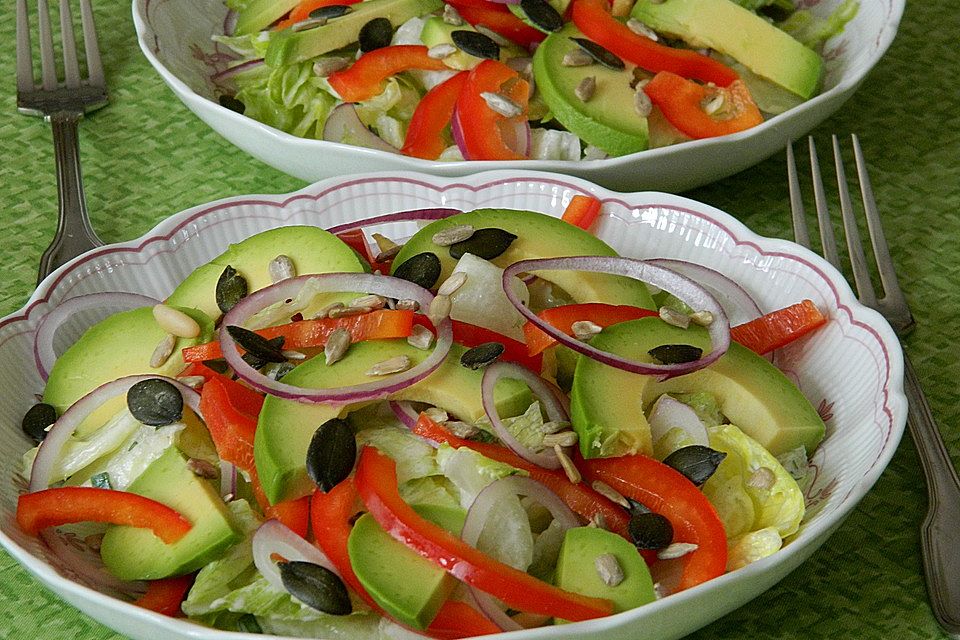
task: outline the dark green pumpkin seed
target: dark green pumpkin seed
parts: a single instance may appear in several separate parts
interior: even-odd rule
[[[253,614],[245,614],[237,620],[237,625],[238,631],[245,633],[262,634],[263,631],[256,618]]]
[[[480,369],[496,361],[505,352],[505,346],[498,342],[488,342],[479,345],[468,350],[463,353],[460,359],[461,365],[472,370]]]
[[[393,276],[410,281],[426,289],[430,289],[436,284],[441,272],[441,265],[439,257],[435,254],[430,252],[425,252],[413,256],[402,263],[394,271]]]
[[[21,426],[24,433],[38,444],[43,441],[47,434],[46,429],[56,421],[58,417],[56,410],[52,405],[45,403],[37,403],[27,411],[22,420]]]
[[[366,52],[389,46],[391,42],[393,34],[393,27],[389,19],[382,17],[378,17],[370,20],[364,24],[359,33],[358,39],[360,51]]]
[[[220,359],[209,360],[203,361],[203,365],[209,368],[217,373],[224,374],[228,371],[229,367],[224,359],[220,358]]]
[[[584,51],[600,64],[614,70],[623,70],[625,66],[624,62],[619,57],[600,45],[592,41],[585,38],[577,38],[573,37],[569,38],[574,42]]]
[[[233,96],[227,95],[221,95],[218,99],[220,105],[238,113],[243,114],[245,111],[245,104]]]
[[[230,325],[226,327],[229,335],[250,355],[265,362],[283,362],[287,359],[281,352],[283,341],[279,335],[280,340],[274,339],[269,340],[252,331],[238,326]]]
[[[690,445],[674,451],[663,460],[664,463],[680,472],[698,487],[703,485],[715,472],[720,463],[724,460],[727,454],[702,445]]]
[[[542,30],[549,32],[555,32],[562,29],[564,25],[563,17],[554,7],[545,0],[520,0],[520,8],[531,22]]]
[[[133,416],[140,422],[146,425],[158,427],[172,424],[179,421],[183,414],[183,398],[179,389],[168,381],[157,378],[151,378],[134,384],[128,391],[126,398],[128,408]]]
[[[648,511],[644,512],[633,510],[628,526],[628,531],[632,541],[638,549],[661,549],[670,545],[673,539],[673,528],[669,520],[660,514]]]
[[[333,615],[346,615],[352,613],[352,605],[346,587],[340,578],[331,571],[317,564],[301,561],[292,561],[279,564],[281,579],[288,592],[303,603],[319,611]]]
[[[677,344],[671,345],[662,345],[649,350],[648,354],[663,364],[678,364],[696,361],[701,358],[703,351],[701,348],[691,345]]]
[[[476,230],[470,238],[454,244],[449,247],[449,253],[452,258],[457,259],[461,258],[464,254],[469,253],[487,260],[491,260],[503,254],[517,237],[516,235],[499,228],[482,228]]]
[[[247,352],[242,355],[242,360],[255,369],[260,370],[268,365],[273,364],[279,365],[285,363],[278,363],[260,357],[250,352]],[[281,350],[284,342],[283,336],[279,336],[266,341],[270,346],[278,352]]]
[[[91,476],[90,481],[92,487],[105,489],[112,489],[109,473],[103,472]]]
[[[339,418],[334,418],[322,424],[314,433],[308,448],[306,460],[306,470],[308,475],[325,494],[349,476],[354,466],[357,452],[356,442],[352,429],[347,421]]]
[[[217,305],[223,313],[226,313],[242,299],[248,294],[248,284],[245,278],[238,273],[232,266],[228,265],[221,274],[216,285],[215,293]]]
[[[453,30],[451,34],[452,41],[456,47],[469,54],[481,58],[498,60],[500,56],[500,47],[493,39],[486,35],[476,31],[466,30]]]
[[[313,20],[330,20],[350,13],[353,9],[348,5],[338,5],[334,4],[321,7],[315,9],[309,13],[309,18]]]

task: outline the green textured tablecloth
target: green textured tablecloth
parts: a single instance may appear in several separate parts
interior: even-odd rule
[[[960,276],[956,239],[960,237],[960,46],[960,27],[954,3],[943,0],[909,3],[894,45],[850,102],[816,132],[825,140],[828,133],[860,133],[896,262],[919,324],[906,344],[940,422],[955,462],[960,459],[956,382],[960,368],[954,341],[959,340]],[[97,18],[112,104],[81,123],[81,146],[87,198],[94,226],[106,242],[126,240],[145,233],[166,215],[208,200],[243,193],[292,191],[304,185],[246,156],[206,127],[182,106],[154,73],[138,50],[127,0],[96,2]],[[812,559],[758,599],[693,635],[697,638],[803,639],[838,638],[914,640],[946,637],[936,625],[926,600],[917,530],[925,512],[926,494],[911,440],[905,437],[889,468],[852,515]],[[7,52],[0,59],[0,78],[5,78],[0,114],[0,317],[19,308],[33,289],[38,258],[54,232],[57,205],[50,128],[41,121],[15,114],[13,2],[5,2],[0,31]],[[82,640],[117,640],[121,637],[52,596],[0,550],[0,638]],[[747,172],[686,194],[726,210],[763,235],[790,237],[784,160],[776,157]],[[871,11],[871,0],[862,0],[862,10]]]

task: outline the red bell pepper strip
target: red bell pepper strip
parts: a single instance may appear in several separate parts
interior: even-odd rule
[[[515,71],[499,61],[485,59],[471,70],[457,100],[454,115],[462,135],[464,157],[473,160],[510,160],[523,159],[526,157],[513,149],[505,141],[502,127],[511,127],[525,125],[529,86]],[[504,95],[524,109],[521,114],[512,118],[507,118],[491,109],[482,95],[489,92]]]
[[[828,320],[810,299],[769,313],[746,323],[731,328],[731,339],[762,355],[793,341],[824,325]]]
[[[371,252],[364,231],[358,228],[342,232],[336,234],[337,238],[349,246],[363,258],[371,267],[376,268],[375,257]]]
[[[666,46],[634,32],[610,14],[606,0],[575,0],[572,9],[572,19],[577,28],[588,38],[623,59],[651,72],[669,71],[684,77],[712,83],[721,87],[727,86],[740,77],[731,68],[714,59],[691,50]]]
[[[562,215],[562,220],[567,222],[584,230],[589,230],[596,220],[598,218],[602,204],[600,200],[592,196],[578,194],[573,197]]]
[[[454,6],[463,18],[473,26],[481,25],[502,36],[526,48],[544,40],[546,34],[526,24],[503,5],[485,0],[451,0],[448,4]]]
[[[383,92],[383,82],[390,77],[401,72],[415,69],[437,71],[450,69],[440,59],[429,57],[426,45],[393,45],[366,52],[348,68],[331,74],[327,80],[344,102],[359,102],[373,98]]]
[[[195,574],[186,575],[150,581],[149,580],[146,593],[132,603],[133,605],[172,617],[182,617],[181,605],[194,581]]]
[[[413,312],[408,310],[397,310],[381,309],[370,313],[339,318],[327,318],[298,321],[257,330],[256,333],[267,339],[284,336],[284,349],[299,349],[323,346],[331,333],[339,328],[345,328],[350,334],[353,342],[371,339],[401,338],[409,336],[412,328]],[[186,362],[200,362],[221,358],[223,354],[218,341],[211,342],[184,348],[181,353]]]
[[[485,616],[463,601],[447,600],[441,607],[428,627],[427,634],[440,640],[453,640],[500,633],[503,631]]]
[[[609,615],[614,610],[609,600],[588,597],[562,590],[491,558],[440,527],[418,515],[401,497],[397,488],[396,463],[373,447],[366,446],[361,452],[355,475],[356,488],[369,512],[390,535],[460,580],[492,595],[516,610],[561,617],[568,620],[579,621]]]
[[[335,5],[352,5],[362,0],[305,0],[288,13],[288,16],[276,24],[276,29],[284,29],[309,18],[309,14],[313,11],[324,6]]]
[[[697,139],[721,136],[745,130],[762,123],[763,117],[751,96],[749,90],[741,80],[737,80],[725,87],[710,88],[663,70],[644,86],[644,91],[671,124],[687,136]],[[708,114],[702,105],[710,100],[711,91],[724,93],[724,105],[715,115]]]
[[[657,315],[657,312],[642,308],[625,305],[614,305],[603,303],[581,303],[548,308],[538,314],[541,319],[568,335],[573,335],[572,324],[578,321],[591,321],[603,328],[627,321]],[[558,342],[528,320],[523,327],[525,335],[527,352],[532,355],[540,353]]]
[[[24,494],[19,497],[16,516],[17,523],[24,532],[34,536],[45,528],[80,522],[97,522],[151,529],[155,535],[167,544],[172,544],[183,538],[192,529],[192,524],[178,512],[170,507],[155,500],[129,492],[91,487],[59,487]]]
[[[727,564],[727,543],[724,527],[714,508],[700,490],[682,474],[668,466],[651,458],[639,454],[613,458],[600,458],[585,460],[578,456],[575,462],[587,481],[603,481],[621,494],[640,502],[653,511],[666,517],[673,526],[676,540],[698,544],[696,550],[683,557],[684,568],[677,590],[689,588],[723,574]]]
[[[436,160],[447,146],[442,135],[444,130],[449,126],[458,96],[467,79],[468,72],[462,71],[436,86],[426,93],[418,104],[411,119],[401,152],[405,155],[431,160]]]
[[[269,506],[265,511],[266,518],[278,520],[302,538],[306,539],[308,534],[310,522],[310,509],[311,497],[307,495],[297,499],[285,501]]]

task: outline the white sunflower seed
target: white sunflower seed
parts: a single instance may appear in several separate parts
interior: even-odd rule
[[[593,76],[588,76],[583,78],[575,88],[574,92],[577,98],[583,102],[587,102],[594,96],[596,89],[596,78]]]
[[[207,479],[214,479],[218,477],[218,470],[208,461],[197,458],[191,458],[187,463],[187,469],[196,476]]]
[[[178,378],[178,381],[187,386],[193,389],[196,389],[202,386],[205,382],[205,377],[197,375],[199,376],[186,376]]]
[[[271,281],[275,283],[294,277],[296,273],[295,267],[290,257],[281,253],[269,262],[268,268],[268,272],[271,278]]]
[[[605,516],[601,513],[595,513],[590,519],[587,526],[594,528],[607,529],[607,522]]]
[[[312,319],[321,319],[329,317],[330,312],[336,309],[345,307],[344,302],[334,302],[322,308],[317,312],[313,315]]]
[[[602,331],[602,327],[591,321],[577,321],[572,323],[571,327],[576,338],[583,341],[588,340]]]
[[[164,365],[173,353],[177,340],[175,335],[167,334],[156,347],[151,356],[149,363],[150,368],[158,368]]]
[[[434,244],[438,246],[449,246],[468,239],[474,235],[476,229],[471,225],[467,224],[463,224],[446,228],[434,234],[431,239]]]
[[[723,93],[718,91],[712,95],[708,94],[706,98],[701,102],[701,106],[704,112],[708,115],[713,115],[723,108],[725,100]]]
[[[686,315],[668,307],[661,307],[658,311],[660,318],[669,325],[685,329],[689,327],[690,321],[690,317]]]
[[[429,407],[423,411],[433,422],[440,424],[446,423],[449,419],[447,412],[437,407]]]
[[[545,434],[551,434],[556,433],[571,427],[570,423],[566,421],[547,421],[542,424],[540,428],[541,432]]]
[[[653,41],[658,41],[658,35],[652,29],[642,22],[634,18],[630,18],[627,22],[626,25],[631,31],[637,34],[648,38]]]
[[[428,312],[428,317],[435,327],[441,322],[449,316],[452,309],[452,303],[450,297],[445,295],[437,295],[431,302]]]
[[[691,321],[697,325],[706,327],[711,325],[714,320],[714,315],[710,311],[702,310],[693,313],[690,316]]]
[[[480,33],[488,37],[501,47],[508,47],[513,46],[513,42],[496,32],[479,23],[474,28]]]
[[[338,328],[329,335],[324,346],[325,363],[329,366],[342,359],[348,350],[351,343],[351,336],[348,330],[342,328]]]
[[[578,436],[576,432],[568,430],[546,435],[544,436],[543,441],[544,446],[549,447],[556,445],[563,447],[570,447],[574,445],[578,442]]]
[[[759,489],[764,490],[770,489],[774,484],[776,480],[774,472],[767,467],[761,466],[753,472],[746,482],[748,486]]]
[[[581,482],[582,477],[570,458],[559,445],[554,445],[553,448],[556,455],[565,473],[570,481],[575,484]]]
[[[522,108],[518,104],[508,97],[502,94],[494,92],[481,92],[481,96],[489,107],[495,112],[507,118],[516,117],[522,113]]]
[[[408,310],[416,312],[420,309],[420,304],[416,300],[408,299],[401,299],[396,302],[395,307],[398,310]]]
[[[399,355],[373,365],[365,374],[369,376],[384,376],[405,371],[411,368],[412,362],[409,356],[405,355]]]
[[[440,43],[429,48],[427,54],[430,58],[437,59],[444,59],[452,55],[457,52],[457,48],[453,44],[447,43]]]
[[[679,558],[698,549],[698,544],[691,543],[675,542],[660,550],[657,554],[658,559],[666,560]]]
[[[331,309],[327,314],[329,318],[337,318],[348,317],[366,314],[372,310],[368,307],[362,306],[341,306]]]
[[[349,306],[354,307],[364,307],[373,310],[383,309],[386,304],[386,298],[375,294],[370,294],[368,295],[359,297],[351,301]]]
[[[468,276],[466,272],[457,272],[452,274],[448,279],[444,281],[438,289],[438,295],[450,296],[462,287],[467,280]]]
[[[596,492],[619,505],[629,509],[630,505],[629,501],[622,495],[603,481],[595,480],[591,486]]]
[[[464,22],[458,11],[452,5],[446,4],[444,7],[442,18],[444,23],[454,26],[462,26]]]
[[[307,355],[302,352],[294,350],[282,350],[281,355],[290,360],[305,360]]]
[[[421,350],[428,350],[433,343],[434,337],[433,333],[426,327],[422,325],[415,325],[412,327],[411,334],[406,338],[409,345]]]
[[[322,58],[313,64],[313,72],[319,77],[327,77],[350,66],[350,60],[343,57],[335,56]]]
[[[602,581],[608,586],[614,587],[620,584],[624,581],[625,577],[623,570],[619,562],[615,556],[608,553],[598,555],[595,559],[595,568]]]
[[[475,425],[460,421],[448,421],[445,425],[446,428],[457,437],[466,439],[474,437],[479,433],[479,429]]]
[[[636,113],[642,117],[647,117],[651,114],[653,105],[649,97],[641,88],[634,93],[634,108]]]
[[[325,25],[327,22],[327,18],[309,18],[291,25],[290,30],[293,32],[297,32],[306,30]]]
[[[580,67],[593,65],[595,61],[590,55],[578,47],[567,52],[562,59],[561,64],[565,67]]]
[[[189,338],[196,338],[200,333],[200,327],[196,320],[178,309],[162,304],[158,304],[153,307],[153,315],[159,327],[169,334],[171,334],[176,337]]]

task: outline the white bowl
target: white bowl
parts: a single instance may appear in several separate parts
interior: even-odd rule
[[[814,335],[777,353],[776,363],[792,377],[825,418],[828,435],[813,457],[816,477],[806,493],[808,511],[799,531],[780,552],[745,568],[645,606],[601,620],[520,632],[510,637],[536,638],[671,639],[685,635],[749,601],[793,570],[821,545],[876,481],[900,441],[905,421],[901,351],[894,333],[878,314],[858,304],[842,277],[822,259],[790,242],[759,237],[722,211],[687,199],[660,193],[614,193],[576,178],[532,172],[491,172],[456,180],[412,174],[369,174],[346,181],[329,179],[290,195],[236,197],[192,208],[170,217],[142,238],[93,251],[60,268],[43,282],[24,308],[0,322],[0,385],[6,392],[0,395],[0,450],[0,543],[39,580],[70,603],[109,626],[138,640],[161,638],[172,640],[259,637],[225,633],[149,612],[97,591],[109,591],[103,585],[89,584],[35,538],[22,534],[14,520],[17,497],[26,485],[17,474],[19,456],[31,446],[19,428],[20,419],[43,385],[33,365],[32,336],[45,311],[63,300],[86,293],[121,290],[164,298],[192,269],[222,252],[226,246],[267,228],[295,224],[311,224],[327,227],[379,213],[440,206],[469,210],[480,207],[526,208],[558,216],[575,193],[592,193],[606,203],[596,233],[625,255],[640,257],[674,257],[702,263],[735,278],[767,312],[809,297],[829,316],[829,323]],[[413,233],[415,223],[392,223],[378,229],[393,238]],[[76,337],[90,319],[77,318],[65,327]]]
[[[849,98],[893,41],[904,7],[904,0],[862,0],[859,12],[841,34],[828,42],[824,52],[826,67],[823,92],[802,105],[745,132],[720,138],[695,141],[604,160],[583,162],[534,160],[530,161],[436,162],[336,143],[294,137],[219,105],[209,76],[227,63],[223,47],[212,42],[209,36],[222,32],[227,10],[221,0],[133,0],[133,15],[140,45],[146,57],[186,106],[217,132],[244,151],[279,170],[310,182],[334,176],[381,170],[412,170],[447,177],[467,175],[479,170],[522,169],[552,171],[579,176],[610,188],[622,190],[652,189],[675,192],[709,183],[747,168],[782,150],[788,142],[805,134],[836,111]],[[841,0],[814,0],[802,3],[819,15],[827,15]]]

